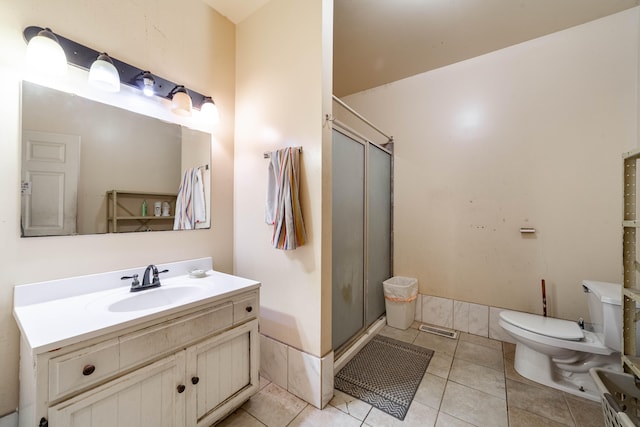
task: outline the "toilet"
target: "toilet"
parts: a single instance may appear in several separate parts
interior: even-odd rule
[[[499,313],[499,324],[516,342],[516,349],[514,365],[516,371],[525,378],[575,395],[600,402],[600,393],[589,374],[589,369],[593,367],[601,367],[621,372],[621,344],[622,328],[621,285],[612,283],[583,280],[582,285],[588,299],[588,306],[591,322],[590,327],[582,329],[577,322],[526,313],[506,310]]]

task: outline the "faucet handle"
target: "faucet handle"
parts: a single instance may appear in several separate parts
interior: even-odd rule
[[[131,276],[125,276],[121,277],[121,280],[133,279],[131,286],[133,288],[140,286],[140,283],[138,279],[139,274],[134,274]]]
[[[153,275],[152,283],[154,284],[158,284],[160,283],[159,278],[159,274],[169,272],[169,271],[170,270],[166,269],[161,271],[154,270]]]

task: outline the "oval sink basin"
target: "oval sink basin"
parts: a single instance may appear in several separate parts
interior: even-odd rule
[[[203,291],[200,287],[194,286],[181,286],[177,287],[157,288],[130,294],[126,297],[112,303],[107,307],[110,312],[125,312],[145,310],[175,304],[192,299]]]

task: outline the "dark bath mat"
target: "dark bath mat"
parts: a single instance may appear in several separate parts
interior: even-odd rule
[[[335,388],[368,403],[385,412],[403,421],[434,352],[428,349],[396,340],[383,336],[377,335],[358,352],[338,373],[335,377]]]

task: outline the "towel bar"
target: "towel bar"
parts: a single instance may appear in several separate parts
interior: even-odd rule
[[[271,152],[264,152],[263,155],[265,159],[270,158],[271,156]],[[291,148],[295,148],[300,152],[302,152],[302,147],[293,147]]]

